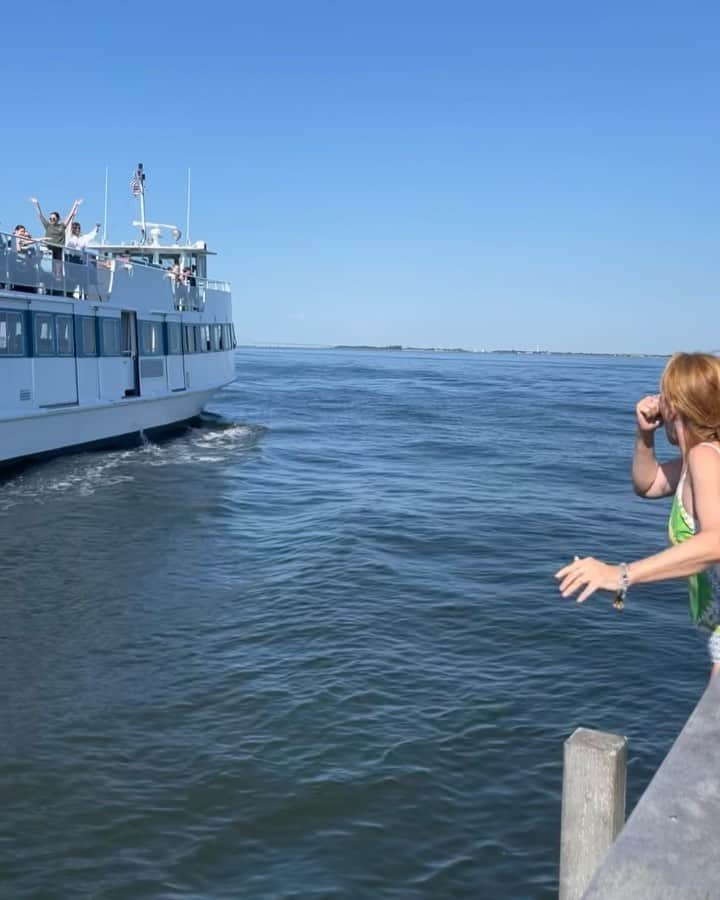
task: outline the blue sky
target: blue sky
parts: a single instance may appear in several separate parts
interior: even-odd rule
[[[718,207],[720,61],[717,52],[720,6],[709,3],[404,2],[212,2],[68,7],[44,1],[4,7],[2,57],[4,138],[0,145],[0,227],[35,226],[27,197],[37,194],[46,209],[67,210],[75,196],[83,196],[82,225],[102,219],[105,166],[110,171],[110,237],[129,240],[135,211],[128,184],[136,161],[143,160],[147,173],[148,218],[185,225],[185,173],[192,168],[192,238],[204,237],[219,254],[212,273],[233,282],[236,327],[241,342],[335,343],[628,352],[720,348],[720,269]]]

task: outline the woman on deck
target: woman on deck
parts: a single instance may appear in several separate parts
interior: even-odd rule
[[[62,250],[65,245],[67,229],[77,212],[78,207],[82,203],[82,199],[76,199],[66,217],[61,220],[59,212],[50,212],[48,219],[44,215],[37,198],[31,197],[30,201],[34,206],[38,217],[45,230],[45,236],[46,242],[51,248],[54,260],[62,257]]]
[[[713,676],[720,672],[720,494],[720,359],[711,355],[678,353],[670,359],[661,377],[659,395],[645,397],[636,406],[637,431],[632,468],[632,480],[636,494],[651,499],[674,495],[668,527],[671,547],[652,556],[629,563],[610,565],[593,558],[576,559],[556,573],[562,597],[569,597],[578,592],[577,602],[582,602],[599,589],[616,594],[616,605],[621,605],[633,584],[688,577],[690,614],[693,621],[708,632]],[[662,464],[655,458],[654,433],[663,423],[669,441],[680,448],[680,456]]]

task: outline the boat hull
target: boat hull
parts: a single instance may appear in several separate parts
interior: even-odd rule
[[[27,460],[42,458],[62,452],[84,448],[106,446],[139,434],[171,429],[198,416],[209,399],[217,391],[217,387],[194,391],[185,391],[158,397],[137,397],[105,403],[40,410],[35,414],[0,419],[0,467],[11,466]]]

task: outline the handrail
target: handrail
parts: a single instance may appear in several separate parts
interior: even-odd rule
[[[213,290],[217,291],[231,293],[231,284],[226,281],[211,279],[206,279],[206,283],[208,290]]]
[[[99,259],[95,253],[80,249],[55,247],[42,240],[21,237],[0,232],[0,286],[27,293],[37,293],[103,302],[107,300],[110,292],[111,261]]]
[[[90,249],[108,259],[118,259],[130,265],[153,271],[161,271],[166,275],[171,274],[169,270],[155,263],[149,263],[132,257],[134,251],[146,255],[144,251],[155,249],[150,245],[128,246],[125,252],[120,256],[116,251],[113,256],[108,255],[106,249],[101,245],[91,245]],[[207,289],[231,293],[231,283],[224,280],[202,278],[196,275],[192,275],[192,280],[198,284],[202,283],[206,285]],[[182,279],[178,278],[177,282],[182,284]],[[168,250],[167,246],[159,249]]]
[[[167,269],[131,259],[130,255],[124,256],[104,254],[101,245],[84,250],[50,246],[42,239],[32,239],[0,232],[0,288],[7,288],[27,293],[47,294],[103,302],[110,298],[115,280],[123,269],[130,273],[137,267],[163,276],[166,286],[164,290],[170,290],[173,309],[177,311],[203,311],[208,291],[230,292],[229,282],[205,279],[194,275],[186,279],[175,277]]]

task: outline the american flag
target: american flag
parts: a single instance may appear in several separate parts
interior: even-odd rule
[[[142,184],[137,172],[134,173],[130,182],[130,187],[132,196],[137,197],[142,193]]]

